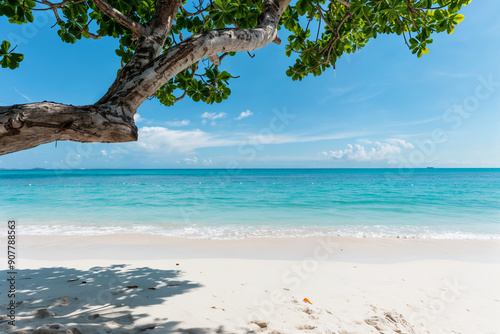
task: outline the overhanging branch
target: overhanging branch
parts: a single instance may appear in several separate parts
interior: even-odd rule
[[[134,21],[110,5],[104,0],[93,0],[97,7],[108,16],[114,19],[123,26],[131,31],[135,35],[136,39],[144,34],[144,27],[139,23]]]
[[[75,106],[49,102],[41,102],[5,107],[0,107],[0,155],[6,154],[35,147],[39,145],[55,141],[66,140],[81,142],[98,142],[109,143],[137,141],[137,128],[132,119],[131,113],[120,112],[115,106],[99,105]]]
[[[172,47],[148,64],[139,76],[133,78],[124,86],[116,91],[113,95],[113,103],[125,103],[130,110],[134,110],[145,100],[152,95],[166,82],[185,69],[201,59],[207,57],[213,58],[220,53],[256,50],[267,45],[276,39],[279,20],[283,12],[292,0],[265,0],[260,21],[257,27],[250,29],[244,29],[232,28],[208,31],[188,38],[177,45]]]

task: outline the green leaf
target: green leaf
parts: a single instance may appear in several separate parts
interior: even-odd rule
[[[456,14],[452,16],[453,20],[454,25],[455,24],[458,24],[463,21],[465,17],[463,16],[465,15],[460,14]]]
[[[9,53],[8,52],[10,48],[10,44],[11,46],[10,42],[3,40],[5,41],[2,41],[1,47],[2,51],[4,51],[5,53]]]

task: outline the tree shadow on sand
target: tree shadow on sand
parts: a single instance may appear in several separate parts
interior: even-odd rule
[[[181,328],[179,322],[169,320],[169,311],[177,306],[168,302],[168,298],[202,286],[200,284],[180,279],[182,273],[178,270],[160,270],[147,267],[139,268],[130,268],[126,265],[113,265],[104,267],[94,267],[86,271],[63,267],[59,267],[19,270],[16,281],[16,327],[9,325],[6,316],[0,316],[0,332],[49,334],[54,333],[188,333],[224,333],[224,329],[190,328]],[[0,284],[1,309],[6,310],[9,300],[7,300],[8,283],[7,279],[1,279]],[[153,320],[145,323],[146,313],[141,313],[140,307],[158,307],[156,314],[162,314]],[[3,270],[1,275],[8,278],[7,271]]]

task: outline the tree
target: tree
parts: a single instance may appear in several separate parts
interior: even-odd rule
[[[299,0],[292,5],[290,0],[202,0],[187,7],[185,0],[70,0],[54,3],[44,0],[1,0],[0,5],[0,16],[6,16],[10,23],[29,24],[34,21],[33,11],[44,10],[53,12],[61,40],[66,43],[74,43],[83,38],[114,38],[120,40],[116,55],[121,58],[121,67],[114,82],[103,97],[93,105],[76,106],[44,101],[42,102],[0,107],[0,155],[22,150],[58,140],[113,143],[135,141],[138,136],[133,117],[141,103],[152,96],[169,107],[186,97],[211,104],[221,102],[230,95],[229,81],[234,77],[219,68],[225,56],[233,56],[236,52],[257,50],[273,42],[279,44],[278,30],[285,29],[289,35],[284,54],[296,57],[295,63],[285,73],[294,80],[301,80],[308,75],[320,75],[329,68],[335,68],[336,61],[345,53],[352,53],[360,49],[379,34],[401,34],[408,48],[419,57],[429,52],[432,34],[446,31],[450,34],[465,17],[458,13],[462,6],[469,4],[470,0]],[[5,68],[16,69],[24,58],[8,41],[3,41],[0,48],[0,64]]]

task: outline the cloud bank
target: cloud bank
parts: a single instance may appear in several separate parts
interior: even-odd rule
[[[364,145],[358,144],[348,144],[346,149],[334,151],[325,151],[321,153],[324,157],[339,160],[364,162],[379,161],[386,161],[390,163],[395,162],[405,149],[413,149],[414,145],[402,139],[392,138],[393,139],[388,139],[383,142],[366,140],[359,140]]]

